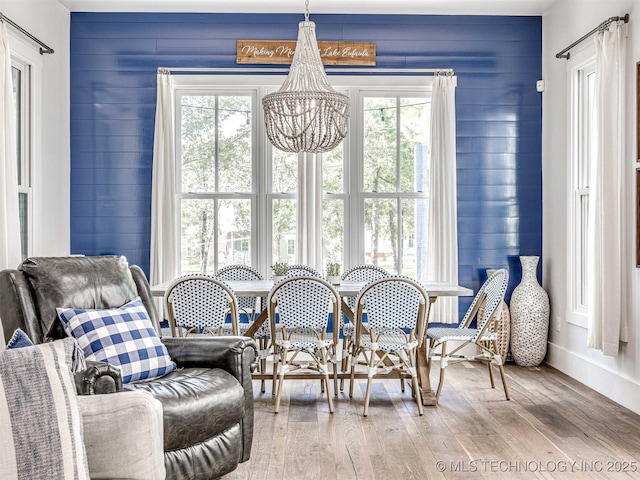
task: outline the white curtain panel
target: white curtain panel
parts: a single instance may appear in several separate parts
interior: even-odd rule
[[[0,76],[0,133],[2,137],[0,143],[0,193],[0,269],[16,268],[22,260],[21,256],[18,181],[17,172],[15,116],[11,67],[11,59],[8,36],[5,23],[0,22],[0,65],[2,69]]]
[[[588,347],[600,350],[606,355],[617,356],[623,330],[622,311],[623,299],[623,267],[624,241],[623,236],[624,200],[625,132],[624,111],[626,28],[616,28],[597,33],[595,38],[596,52],[596,68],[595,105],[597,150],[590,166],[589,203],[588,260]]]
[[[456,76],[435,75],[433,83],[431,105],[431,122],[430,189],[427,234],[427,257],[426,280],[458,283],[457,199],[456,160],[456,132],[455,99]],[[458,302],[456,297],[441,297],[433,306],[430,316],[431,321],[443,323],[458,323]]]
[[[168,71],[163,70],[157,74],[157,101],[155,123],[153,161],[152,199],[151,222],[151,241],[150,276],[152,285],[173,280],[179,275],[178,264],[178,239],[175,190],[175,129],[173,111],[174,98],[172,77]]]
[[[322,255],[322,204],[323,196],[322,173],[322,156],[310,153],[299,154],[298,161],[298,184],[296,200],[297,210],[297,233],[298,243],[296,263],[310,266],[321,272],[323,271],[321,263]]]

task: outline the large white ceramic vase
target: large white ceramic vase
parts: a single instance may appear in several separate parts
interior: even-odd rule
[[[511,339],[510,344],[512,357],[517,364],[523,366],[538,366],[546,356],[550,309],[548,295],[538,282],[536,274],[539,256],[519,256],[522,267],[522,278],[520,283],[513,291],[510,304],[511,322]]]

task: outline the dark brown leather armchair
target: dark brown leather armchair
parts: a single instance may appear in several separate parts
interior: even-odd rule
[[[251,375],[256,363],[256,347],[253,340],[245,337],[212,337],[208,338],[162,338],[163,342],[179,368],[159,379],[123,385],[125,389],[147,390],[163,404],[165,465],[168,479],[210,479],[217,478],[235,469],[239,463],[249,459],[253,433],[253,397]],[[156,329],[160,332],[157,313],[144,272],[138,266],[129,266],[124,258],[111,256],[85,257],[66,257],[32,258],[25,260],[17,270],[0,271],[0,312],[5,338],[10,338],[15,329],[22,328],[36,344],[65,336],[56,313],[56,307],[89,308],[116,308],[140,296]],[[77,382],[82,393],[101,393],[123,389],[118,370],[106,364],[98,364]]]

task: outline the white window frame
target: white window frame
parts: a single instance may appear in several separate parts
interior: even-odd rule
[[[590,45],[577,52],[573,52],[567,63],[568,84],[569,88],[568,130],[568,188],[567,213],[568,217],[567,272],[567,281],[568,301],[566,318],[567,322],[587,329],[588,313],[588,305],[580,300],[586,293],[586,284],[587,266],[581,261],[587,254],[581,250],[586,243],[587,230],[581,222],[582,214],[581,201],[584,197],[588,198],[588,178],[582,178],[586,154],[589,150],[589,137],[587,133],[592,120],[587,115],[588,109],[585,103],[589,100],[585,79],[588,74],[595,72],[595,47]]]
[[[428,88],[424,85],[411,88],[395,83],[381,88],[379,83],[374,87],[357,88],[358,116],[358,156],[355,160],[354,165],[358,170],[355,180],[357,184],[357,194],[352,196],[355,218],[359,219],[359,232],[364,232],[365,205],[366,201],[375,198],[396,201],[399,214],[401,210],[401,202],[405,199],[411,199],[416,200],[420,199],[429,200],[429,192],[402,192],[397,190],[377,193],[364,191],[364,164],[358,160],[364,157],[364,134],[363,130],[364,126],[363,114],[364,110],[364,98],[369,97],[424,97],[425,101],[431,101],[431,81]],[[363,235],[351,236],[357,237],[356,256],[348,263],[352,265],[364,262],[365,254],[365,240]],[[402,262],[404,246],[402,241],[403,233],[403,227],[400,213],[397,218],[398,254],[400,261],[399,269],[402,269]],[[400,119],[399,115],[396,119],[399,136]],[[401,180],[399,170],[396,178],[397,186]]]
[[[20,36],[9,30],[12,67],[18,67],[25,76],[21,100],[24,107],[21,128],[22,177],[18,189],[18,194],[26,194],[28,198],[27,207],[27,256],[35,255],[42,247],[42,241],[40,228],[42,215],[40,203],[40,190],[41,180],[38,175],[41,170],[41,143],[42,133],[37,126],[42,125],[41,116],[43,59],[37,47],[27,42]]]
[[[255,201],[252,211],[252,236],[255,240],[252,251],[252,265],[269,277],[272,254],[272,206],[275,199],[295,199],[295,193],[272,192],[270,185],[272,170],[272,149],[264,129],[264,117],[261,101],[264,95],[278,89],[286,77],[282,75],[239,75],[217,73],[178,75],[174,76],[176,136],[176,206],[186,194],[180,193],[181,183],[179,172],[181,121],[179,107],[181,95],[208,94],[232,94],[254,92],[257,102],[252,111],[253,143],[253,197]],[[344,261],[346,266],[364,262],[364,235],[349,235],[348,231],[364,232],[364,210],[365,198],[371,198],[363,190],[363,166],[357,159],[362,158],[363,150],[362,99],[364,95],[415,95],[419,93],[430,99],[433,75],[390,75],[360,76],[336,75],[329,78],[334,89],[351,97],[351,115],[349,131],[344,142],[344,192],[324,192],[323,199],[344,199]],[[180,207],[176,211],[177,232],[180,232]],[[389,196],[403,194],[389,191]],[[228,198],[234,198],[228,194],[219,194]],[[178,269],[181,262],[178,257]]]
[[[212,200],[249,200],[251,204],[251,221],[252,225],[251,238],[258,239],[258,231],[256,219],[258,218],[257,208],[259,204],[257,191],[258,175],[256,166],[259,158],[257,135],[258,129],[256,121],[256,111],[258,107],[258,88],[232,86],[234,83],[204,86],[200,85],[180,85],[176,90],[175,100],[176,150],[176,183],[175,187],[176,197],[177,232],[181,233],[181,201],[187,199]],[[245,192],[182,192],[181,163],[182,154],[181,149],[181,127],[182,123],[180,101],[183,96],[194,96],[192,95],[228,96],[233,95],[250,96],[252,105],[252,116],[251,120],[252,132],[252,175],[251,188]],[[251,265],[257,264],[258,256],[258,242],[253,242],[251,254]],[[182,235],[180,234],[178,240],[178,251],[182,253]],[[181,253],[178,257],[178,271],[181,271]],[[214,243],[217,251],[217,235],[214,235]],[[216,216],[214,223],[218,220]]]

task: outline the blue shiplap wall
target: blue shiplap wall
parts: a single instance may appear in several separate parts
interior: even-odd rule
[[[535,91],[535,82],[541,78],[541,17],[465,16],[346,15],[313,15],[319,40],[344,40],[377,42],[377,68],[413,68],[452,67],[458,76],[457,103],[458,192],[460,283],[477,290],[487,268],[509,267],[512,275],[510,291],[520,278],[518,255],[540,255],[542,242],[541,95]],[[202,14],[71,13],[71,252],[91,255],[109,253],[122,254],[149,273],[152,158],[157,68],[161,66],[182,67],[235,67],[236,39],[295,39],[302,15]],[[461,310],[466,309],[469,299],[462,299]]]

